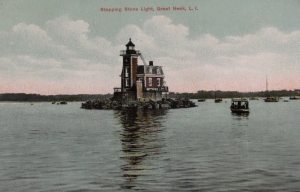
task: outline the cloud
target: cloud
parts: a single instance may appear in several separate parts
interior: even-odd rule
[[[185,26],[181,24],[173,24],[171,19],[165,16],[155,16],[150,19],[146,21],[145,22],[143,28],[149,35],[153,36],[156,41],[161,45],[173,45],[177,43],[184,42],[189,33],[189,29]],[[172,36],[169,35],[172,34]]]
[[[300,49],[299,41],[300,36],[299,31],[285,32],[281,31],[275,27],[265,27],[253,33],[240,36],[229,36],[221,39],[209,34],[200,34],[193,38],[189,36],[188,28],[180,24],[175,24],[168,18],[164,16],[156,16],[146,21],[144,25],[135,31],[138,37],[141,32],[147,41],[151,41],[151,46],[147,46],[143,49],[144,55],[155,53],[158,65],[163,65],[167,71],[168,83],[173,91],[195,91],[199,89],[216,89],[229,90],[253,91],[264,89],[264,80],[267,74],[273,81],[270,87],[274,89],[288,89],[299,88],[300,82],[298,75],[300,71],[300,67],[298,63],[300,59],[299,53]],[[138,26],[131,26],[136,28]]]
[[[46,22],[46,27],[47,31],[51,34],[52,37],[60,41],[65,43],[65,42],[70,43],[77,42],[84,43],[88,38],[87,36],[89,32],[89,24],[86,22],[82,20],[77,20],[73,21],[73,20],[66,16],[62,16]]]
[[[46,29],[50,37],[57,43],[62,44],[72,50],[74,57],[87,57],[91,59],[96,60],[102,61],[102,63],[113,63],[116,61],[113,56],[116,51],[119,51],[112,45],[113,44],[101,36],[93,38],[89,37],[89,31],[90,31],[88,23],[82,20],[73,20],[66,16],[62,16],[46,22]]]
[[[24,54],[33,55],[41,57],[49,57],[62,56],[70,53],[70,49],[69,51],[64,45],[59,44],[55,44],[52,40],[48,35],[47,32],[40,27],[36,25],[30,24],[20,23],[12,27],[12,29],[8,31],[0,32],[0,39],[2,43],[0,45],[0,55],[4,56],[11,55],[15,55]]]
[[[166,16],[154,16],[148,19],[140,26],[131,24],[121,27],[115,38],[109,40],[102,36],[90,36],[90,24],[81,19],[75,20],[67,16],[62,16],[45,22],[41,27],[34,24],[18,23],[9,30],[0,32],[0,80],[7,85],[0,88],[0,92],[5,92],[23,90],[29,92],[52,93],[103,93],[112,92],[112,88],[120,84],[119,79],[122,63],[119,51],[124,48],[130,36],[137,48],[141,50],[146,60],[154,60],[154,64],[163,66],[165,71],[167,83],[172,91],[181,91],[192,92],[202,89],[213,89],[250,91],[264,89],[264,81],[267,74],[271,80],[270,89],[290,89],[299,88],[300,83],[299,76],[300,68],[299,64],[300,56],[300,31],[285,32],[275,27],[267,26],[253,33],[239,36],[230,36],[223,38],[219,38],[208,33],[190,37],[189,28],[183,24],[174,22]]]

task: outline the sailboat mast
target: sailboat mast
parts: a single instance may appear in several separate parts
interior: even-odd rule
[[[215,90],[214,95],[216,100],[216,87],[215,85]]]
[[[266,90],[268,93],[268,77],[266,77]]]

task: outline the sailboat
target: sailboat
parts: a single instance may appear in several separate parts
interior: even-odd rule
[[[268,78],[266,78],[266,94],[267,92],[266,97],[264,100],[266,102],[278,102],[279,100],[279,98],[277,97],[270,96],[268,89]]]
[[[215,103],[221,103],[222,102],[222,98],[217,98],[216,95],[216,89],[215,91]]]

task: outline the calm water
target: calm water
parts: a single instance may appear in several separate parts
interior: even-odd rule
[[[197,108],[147,112],[137,111],[91,111],[80,109],[80,103],[71,103],[67,105],[53,105],[49,103],[0,103],[0,191],[18,191],[22,192],[47,191],[199,191],[300,191],[300,101],[296,101],[273,103],[265,103],[261,101],[250,101],[251,112],[249,116],[233,116],[229,110],[230,102],[215,104],[211,99],[203,103],[199,103]]]

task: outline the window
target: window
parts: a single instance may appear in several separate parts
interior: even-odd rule
[[[157,86],[160,87],[161,85],[161,79],[159,78],[157,78]]]
[[[129,68],[127,67],[125,67],[125,77],[129,77]]]
[[[129,58],[127,57],[124,58],[124,63],[129,63]]]
[[[157,68],[157,74],[159,74],[160,76],[161,72],[160,68]]]
[[[129,79],[127,77],[125,80],[125,86],[128,87],[129,85]]]
[[[152,87],[152,78],[148,78],[148,83],[149,87]]]
[[[151,66],[149,68],[149,73],[152,74],[153,70]]]

